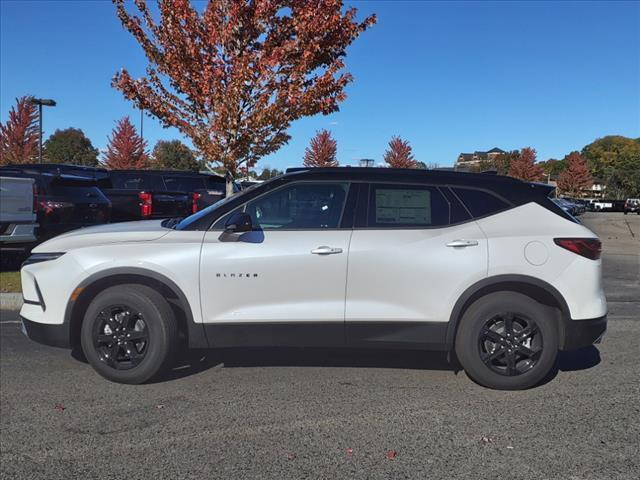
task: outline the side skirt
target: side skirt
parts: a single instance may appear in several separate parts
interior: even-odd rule
[[[204,328],[211,347],[215,348],[236,347],[328,347],[379,348],[417,349],[444,351],[448,349],[446,343],[447,322],[357,322],[352,323],[332,322],[321,323],[309,322],[288,322],[286,323],[226,323],[204,324]]]

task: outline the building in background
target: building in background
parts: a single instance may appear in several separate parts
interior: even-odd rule
[[[468,170],[484,161],[490,161],[499,155],[506,153],[503,149],[495,147],[488,151],[476,151],[472,153],[460,153],[455,163],[454,168],[457,170]]]

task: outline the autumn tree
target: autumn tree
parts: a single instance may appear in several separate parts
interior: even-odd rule
[[[285,174],[284,173],[284,172],[275,168],[271,169],[267,166],[268,167],[265,167],[261,173],[257,178],[259,180],[267,180],[274,177]]]
[[[118,121],[109,140],[107,151],[104,157],[104,162],[108,169],[143,169],[148,167],[149,163],[149,159],[146,150],[146,143],[137,133],[136,129],[127,116]]]
[[[621,199],[630,198],[637,198],[640,194],[640,138],[630,138],[622,136],[607,136],[598,139],[583,148],[581,153],[587,160],[591,174],[603,181],[606,185],[608,197]]]
[[[508,173],[509,176],[526,181],[540,181],[544,173],[542,167],[536,164],[536,157],[537,155],[536,150],[530,147],[525,147],[520,152],[519,156],[510,162],[510,167]]]
[[[48,138],[43,147],[43,154],[47,162],[52,163],[62,163],[77,165],[94,166],[98,166],[98,149],[93,146],[90,140],[85,135],[82,130],[73,128],[68,128],[63,130],[58,129]]]
[[[336,157],[337,151],[337,143],[332,137],[329,131],[324,129],[317,132],[315,136],[311,141],[309,147],[306,148],[304,156],[304,166],[309,167],[335,167],[339,165]]]
[[[166,141],[161,140],[156,143],[152,153],[151,166],[157,169],[171,169],[196,171],[200,170],[200,164],[196,159],[192,151],[184,144],[178,140]]]
[[[16,98],[16,105],[11,109],[6,123],[0,123],[0,165],[27,163],[31,163],[37,160],[38,154],[39,137],[38,126],[38,116],[37,107],[30,102],[31,97],[24,96],[20,98]]]
[[[384,161],[392,168],[416,168],[416,162],[413,156],[412,149],[408,141],[404,140],[397,136],[393,136],[389,143],[387,151],[384,154]]]
[[[559,175],[557,182],[558,190],[564,194],[574,197],[579,196],[582,189],[591,187],[593,180],[591,175],[588,169],[586,161],[582,155],[578,152],[573,152],[566,156],[564,160],[566,167]]]
[[[290,139],[287,130],[293,120],[319,113],[329,114],[338,110],[338,104],[346,98],[344,90],[353,77],[343,70],[346,47],[375,22],[375,15],[358,22],[355,8],[343,10],[342,0],[211,0],[201,12],[185,0],[159,0],[159,19],[153,15],[145,0],[135,0],[136,13],[129,13],[125,0],[113,0],[120,20],[142,47],[149,63],[145,76],[134,80],[125,68],[114,76],[112,84],[137,106],[156,116],[165,127],[175,127],[189,138],[211,167],[221,163],[231,175],[236,175],[241,165],[253,166],[261,157],[277,150]]]

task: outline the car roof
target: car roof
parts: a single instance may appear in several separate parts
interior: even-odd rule
[[[517,179],[492,173],[474,173],[445,170],[401,169],[374,167],[331,167],[329,168],[289,168],[281,178],[289,180],[295,179],[324,180],[340,180],[362,182],[421,183],[435,185],[457,187],[468,187],[489,190],[516,204],[520,204],[546,197],[556,188],[547,184],[532,182],[527,182]]]

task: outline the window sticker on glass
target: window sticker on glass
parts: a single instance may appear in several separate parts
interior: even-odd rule
[[[376,223],[414,224],[419,225],[428,225],[432,223],[431,218],[431,192],[427,190],[414,190],[392,189],[376,188]]]

